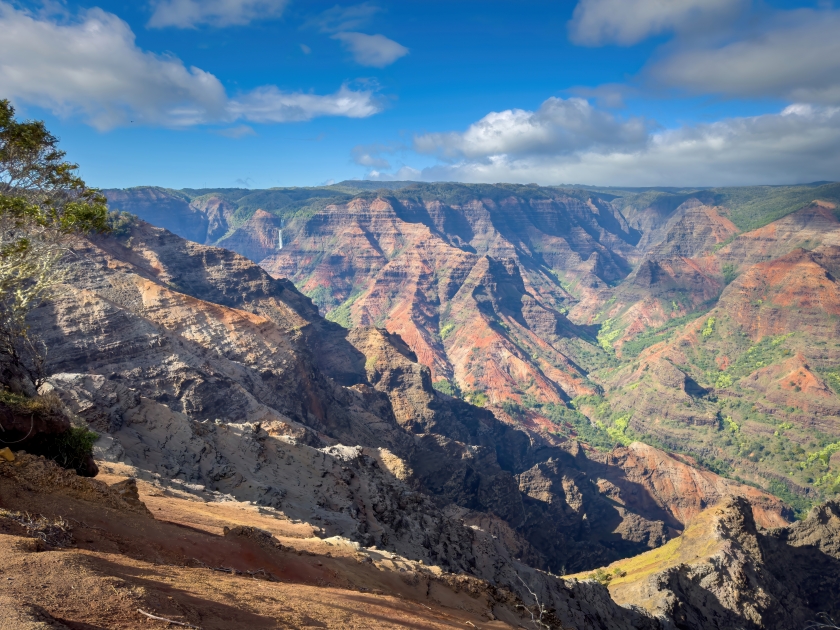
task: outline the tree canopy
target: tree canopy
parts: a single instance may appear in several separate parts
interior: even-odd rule
[[[65,160],[65,152],[58,149],[58,139],[49,132],[42,121],[17,121],[14,109],[8,100],[0,100],[0,381],[14,390],[30,394],[41,377],[45,349],[35,336],[31,335],[25,319],[29,311],[43,301],[60,279],[55,266],[67,250],[67,241],[75,235],[109,230],[106,199],[98,190],[88,187],[77,174],[78,165]]]

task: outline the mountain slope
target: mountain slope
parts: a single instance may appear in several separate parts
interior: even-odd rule
[[[187,242],[161,229],[141,224],[122,238],[99,237],[79,242],[67,272],[67,288],[34,314],[33,325],[42,330],[50,351],[51,383],[76,413],[111,435],[110,457],[147,467],[147,473],[197,487],[213,496],[228,495],[302,515],[317,513],[326,532],[355,537],[369,544],[404,544],[446,566],[469,567],[454,541],[441,548],[431,537],[417,550],[408,514],[377,508],[411,489],[435,497],[431,504],[420,502],[444,532],[458,530],[440,510],[450,504],[500,518],[529,541],[531,561],[537,565],[587,567],[659,544],[683,523],[672,519],[667,530],[658,516],[671,498],[662,496],[655,515],[617,504],[587,478],[588,455],[577,444],[530,433],[502,423],[487,411],[438,393],[431,386],[431,375],[399,338],[376,329],[348,331],[321,318],[312,304],[287,282],[275,280],[254,263],[228,251]],[[356,462],[359,487],[350,497],[315,494],[309,476],[333,480],[327,486],[341,485],[336,458]],[[782,521],[788,512],[778,501],[744,487],[739,490]],[[290,469],[283,466],[315,457],[320,463],[314,468]],[[106,417],[85,410],[111,407]],[[579,530],[584,520],[591,522],[584,537]],[[548,484],[548,490],[533,491],[534,484]]]
[[[835,390],[840,390],[831,295],[834,274],[829,249],[840,241],[836,185],[688,190],[570,189],[499,185],[422,184],[363,191],[348,182],[333,187],[242,192],[183,191],[195,208],[213,198],[238,207],[230,216],[239,228],[223,243],[245,251],[249,221],[260,206],[285,220],[284,248],[261,259],[261,265],[276,277],[288,277],[331,319],[348,328],[379,326],[399,335],[430,373],[436,389],[489,409],[502,421],[564,438],[580,439],[604,449],[638,440],[686,454],[715,470],[777,492],[801,508],[839,489],[840,469],[829,460],[840,440]],[[364,360],[333,361],[345,384],[360,382]],[[812,252],[821,262],[788,259],[798,251]],[[138,206],[142,211],[145,197],[138,193]],[[801,355],[798,365],[783,363]]]
[[[641,555],[626,562],[615,563],[595,573],[608,583],[611,596],[621,604],[639,606],[654,615],[673,620],[674,627],[687,629],[764,628],[795,630],[813,621],[815,609],[831,618],[837,618],[839,611],[836,590],[840,584],[840,557],[837,546],[840,533],[840,506],[835,502],[814,508],[805,520],[784,528],[762,531],[757,529],[747,505],[742,500],[730,499],[696,516],[682,536],[659,549]]]

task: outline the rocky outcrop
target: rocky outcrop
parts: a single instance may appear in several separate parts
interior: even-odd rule
[[[725,242],[739,232],[738,228],[727,218],[719,214],[719,209],[705,205],[696,199],[691,199],[677,208],[665,227],[665,233],[661,241],[647,251],[647,256],[654,259],[679,257],[686,258],[694,258],[711,251],[715,246]]]
[[[737,483],[697,467],[690,458],[671,455],[640,442],[635,442],[626,447],[619,447],[607,455],[591,454],[590,459],[608,464],[600,474],[596,466],[589,467],[589,472],[598,479],[597,483],[605,488],[608,496],[637,513],[655,514],[657,509],[663,509],[662,520],[672,527],[682,528],[707,507],[717,504],[727,496],[743,496],[749,501],[755,521],[763,528],[783,526],[792,520],[793,514],[781,501],[753,487]]]
[[[609,590],[615,600],[625,605],[634,604],[663,620],[663,627],[689,630],[734,628],[738,627],[771,630],[793,630],[804,627],[821,613],[836,618],[839,611],[836,589],[840,583],[840,560],[836,554],[840,520],[837,503],[829,503],[814,509],[805,521],[783,528],[761,531],[757,528],[747,500],[731,498],[699,514],[681,537],[670,542],[663,548],[606,568],[603,574],[610,575]]]

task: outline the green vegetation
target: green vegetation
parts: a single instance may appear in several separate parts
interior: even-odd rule
[[[714,386],[719,389],[730,387],[733,383],[733,379],[731,375],[732,374],[722,373],[717,377]]]
[[[604,351],[611,353],[614,351],[612,343],[621,336],[622,330],[613,328],[614,320],[612,319],[607,319],[602,324],[598,332],[597,339],[599,344]]]
[[[130,213],[117,210],[112,210],[108,212],[107,219],[108,228],[112,236],[120,238],[128,236],[132,228],[138,222],[138,217]]]
[[[557,433],[575,438],[600,450],[610,450],[618,443],[607,431],[603,424],[592,423],[589,418],[579,410],[590,397],[582,397],[572,401],[572,406],[568,408],[564,405],[548,404],[537,406],[536,410],[550,419],[558,428]]]
[[[723,425],[725,428],[733,433],[738,433],[740,430],[740,425],[733,420],[731,416],[725,416],[723,419]]]
[[[617,566],[612,572],[608,572],[605,568],[600,568],[587,576],[588,579],[592,579],[598,582],[604,586],[608,586],[612,580],[618,578],[626,576],[628,574]]]
[[[801,519],[805,517],[809,511],[818,500],[808,498],[800,494],[791,491],[790,487],[784,482],[778,479],[770,479],[767,484],[765,489],[786,503],[791,506],[797,519]]]
[[[71,426],[69,430],[63,433],[52,433],[34,435],[26,447],[35,454],[42,455],[55,461],[64,468],[75,470],[81,475],[87,471],[87,463],[93,452],[93,445],[99,436],[84,426]],[[30,396],[14,393],[4,388],[0,390],[0,405],[10,409],[14,414],[26,417],[41,418],[48,424],[53,417],[57,423],[63,421],[65,411],[61,402],[54,394],[42,396]]]
[[[525,418],[526,414],[526,408],[519,404],[509,401],[503,401],[500,405],[503,411],[515,419],[521,420]]]
[[[446,379],[440,379],[433,382],[433,388],[444,394],[449,396],[461,398],[462,394],[457,384]]]
[[[712,249],[712,253],[716,253],[728,245],[732,243],[736,239],[738,235],[734,234],[729,237],[723,241],[715,245]]]
[[[351,308],[353,304],[362,294],[361,292],[356,292],[350,296],[347,300],[339,306],[326,314],[325,318],[330,321],[337,323],[345,328],[350,329],[354,326],[352,321]]]
[[[836,394],[840,395],[840,368],[832,368],[834,369],[822,370],[821,369],[820,374],[825,381]]]
[[[13,392],[5,388],[0,388],[0,403],[10,408],[16,413],[23,415],[34,414],[47,414],[60,413],[62,408],[59,400],[53,396],[28,396]]]
[[[6,372],[16,375],[9,381],[33,394],[42,380],[46,349],[38,338],[30,333],[26,317],[32,309],[40,305],[63,278],[56,265],[67,252],[69,240],[75,235],[94,231],[105,232],[110,229],[105,197],[97,190],[89,187],[75,174],[79,166],[65,161],[65,153],[57,148],[58,142],[41,121],[16,121],[14,109],[7,100],[0,100],[0,360]],[[21,383],[32,382],[32,388]]]
[[[706,311],[697,311],[678,317],[672,318],[665,324],[659,327],[647,330],[637,335],[633,338],[625,342],[621,347],[621,354],[623,359],[631,359],[637,357],[642,351],[655,344],[668,339],[674,334],[676,330],[697,319],[703,315]]]
[[[613,421],[613,425],[608,427],[604,427],[607,433],[615,442],[625,446],[629,445],[633,440],[627,434],[628,427],[632,414],[627,413],[616,417]],[[602,424],[598,426],[603,426]]]
[[[46,443],[41,454],[55,461],[64,468],[75,470],[80,474],[84,474],[87,466],[87,462],[93,451],[93,445],[100,436],[84,427],[72,426],[68,432],[58,435]]]
[[[738,274],[737,269],[733,264],[729,263],[725,263],[722,267],[722,272],[725,284],[728,285],[736,278]]]
[[[478,390],[473,391],[469,392],[465,395],[465,400],[476,406],[481,407],[486,407],[489,403],[489,399],[485,392]]]
[[[840,442],[837,442],[829,444],[820,450],[812,453],[808,455],[803,465],[804,466],[811,464],[819,460],[823,465],[828,466],[828,462],[831,456],[832,455],[840,450]]]

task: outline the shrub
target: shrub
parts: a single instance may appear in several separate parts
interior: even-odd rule
[[[727,263],[722,266],[722,271],[724,282],[727,285],[731,283],[738,275],[736,267],[732,263]]]
[[[0,390],[0,404],[15,416],[33,419],[32,427],[40,427],[17,442],[13,448],[21,449],[51,459],[64,468],[74,470],[79,474],[85,476],[96,474],[96,469],[90,467],[93,450],[93,445],[99,436],[84,426],[74,426],[69,424],[64,407],[57,395],[51,394],[28,397],[5,390]]]
[[[457,385],[446,379],[440,379],[432,383],[434,389],[446,395],[454,397],[461,397],[461,392]]]
[[[113,236],[121,238],[129,235],[133,226],[138,222],[138,217],[128,212],[117,210],[110,210],[107,216],[107,223]]]
[[[85,427],[73,426],[65,433],[51,436],[44,441],[41,454],[53,460],[64,468],[74,470],[81,475],[85,475],[89,459],[92,455],[94,444],[99,436]]]

